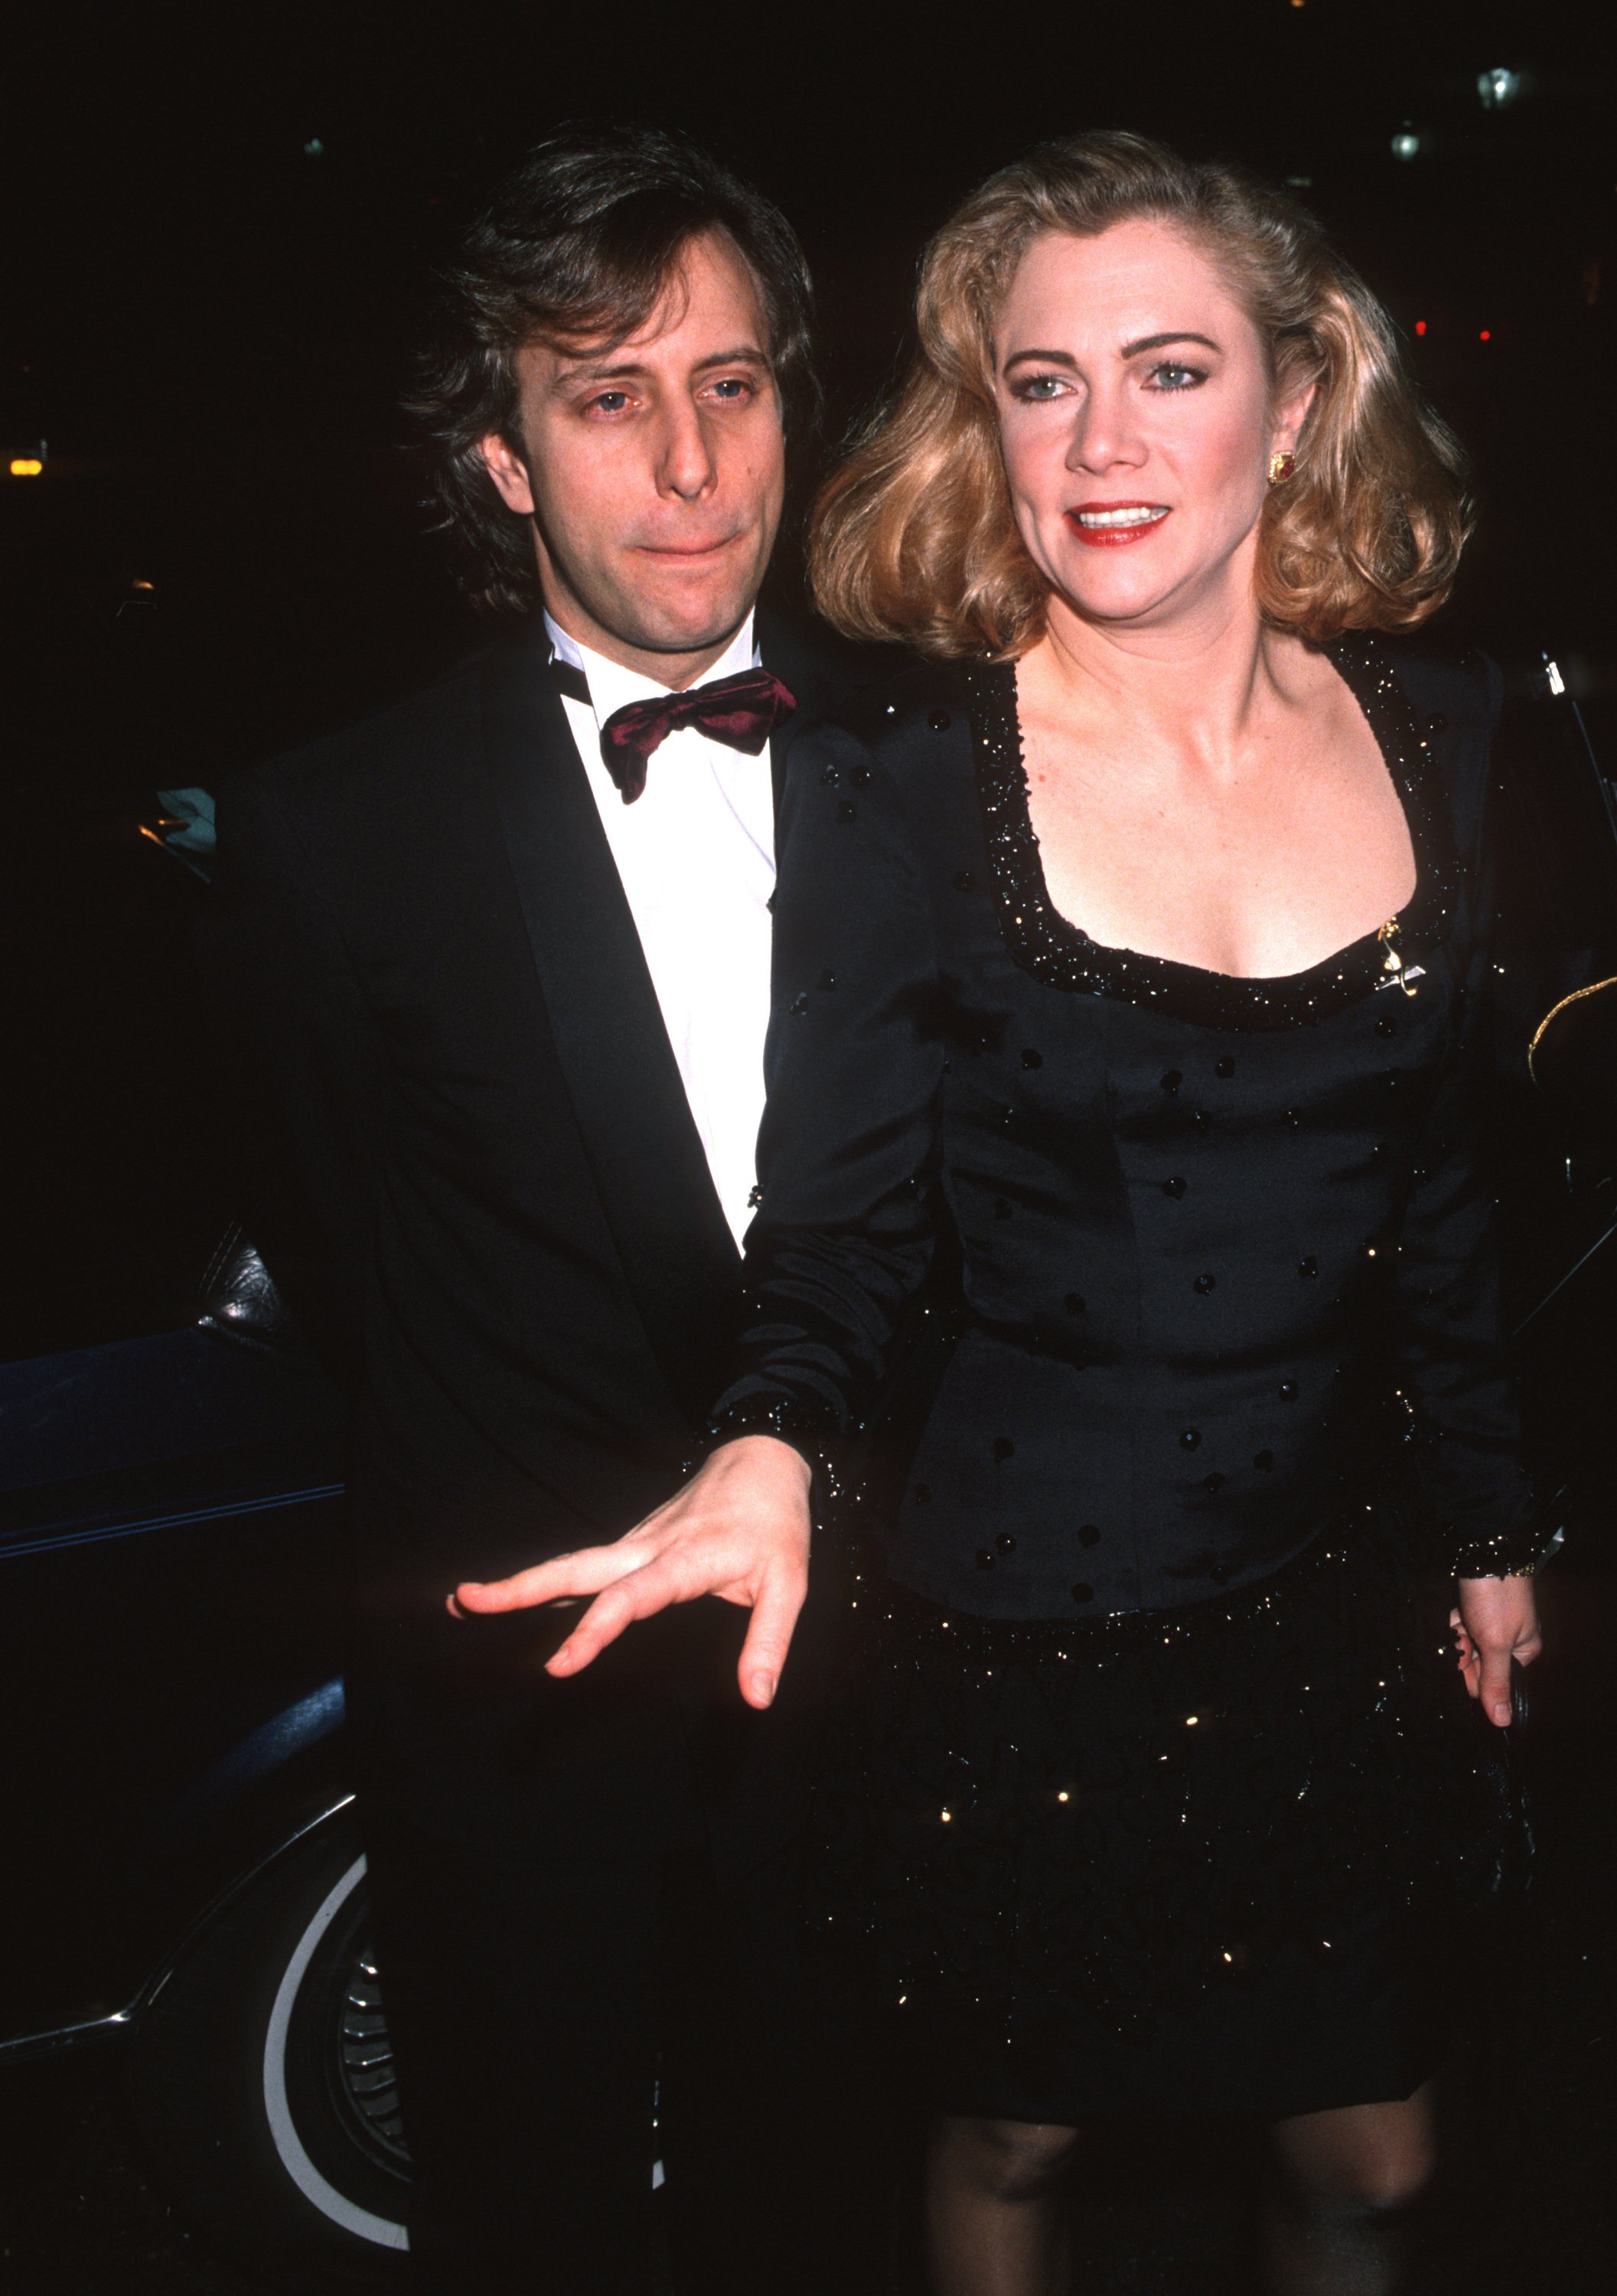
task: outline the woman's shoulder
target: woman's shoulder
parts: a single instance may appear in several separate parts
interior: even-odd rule
[[[1485,774],[1505,693],[1505,679],[1497,662],[1475,645],[1449,645],[1432,636],[1397,638],[1379,636],[1348,639],[1371,676],[1391,680],[1408,704],[1416,738],[1457,765],[1466,762]]]
[[[908,649],[888,648],[877,672],[807,723],[798,739],[833,728],[883,756],[899,752],[922,731],[936,732],[936,721],[943,717],[964,718],[967,703],[964,663],[929,658]]]
[[[961,853],[977,844],[977,785],[969,692],[963,665],[910,655],[892,663],[880,678],[800,726],[788,751],[777,822],[777,849],[784,860],[818,849],[840,866],[858,866],[861,854],[926,881],[960,869]]]
[[[972,739],[965,666],[894,649],[881,675],[800,724],[793,734],[786,761],[787,789],[818,783],[833,787],[850,771],[866,783],[875,776],[906,801],[919,791],[932,802],[951,784],[964,786],[971,780]]]
[[[1373,660],[1385,665],[1406,693],[1424,738],[1449,734],[1488,746],[1498,723],[1504,693],[1504,679],[1497,663],[1477,646],[1447,643],[1425,634],[1416,639],[1381,636],[1362,644]]]
[[[973,755],[967,664],[894,650],[880,676],[802,725],[794,736],[788,759],[788,776],[810,777],[825,764],[854,756],[900,791],[920,787],[934,796],[948,783],[969,782]]]
[[[1361,696],[1375,718],[1383,706],[1388,715],[1378,729],[1406,758],[1406,768],[1424,779],[1446,812],[1454,851],[1465,866],[1480,863],[1490,811],[1490,797],[1495,780],[1495,742],[1504,694],[1504,678],[1496,662],[1479,649],[1423,634],[1418,639],[1378,636],[1343,641],[1368,687]]]

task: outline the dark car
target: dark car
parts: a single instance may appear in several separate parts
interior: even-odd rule
[[[233,1221],[234,1189],[197,990],[193,935],[207,865],[206,808],[150,803],[111,775],[8,850],[0,915],[12,1124],[0,1252],[0,1721],[4,1744],[5,1949],[0,1956],[0,2066],[72,2049],[116,2049],[144,2153],[186,2216],[284,2284],[306,2288],[398,2276],[408,2168],[366,1930],[364,1868],[341,1731],[344,1408],[334,1385],[291,1331],[257,1257]]]
[[[342,1757],[340,1632],[342,1400],[311,1358],[291,1343],[251,1248],[232,1231],[217,1256],[197,1316],[181,1326],[0,1365],[0,1555],[5,1563],[4,1620],[11,1948],[0,1967],[0,2068],[6,2061],[116,2039],[125,2049],[145,2146],[192,2212],[250,2260],[282,2260],[306,2287],[324,2258],[338,2280],[396,2265],[408,2168],[366,1923],[364,1866]]]
[[[338,1392],[296,1336],[250,1242],[234,1224],[193,982],[190,933],[207,864],[209,806],[201,791],[174,791],[163,820],[103,824],[7,910],[29,1087],[0,1332],[0,1530],[9,1948],[0,1963],[0,2062],[111,2043],[122,2050],[145,2150],[187,2212],[243,2259],[302,2290],[396,2276],[409,2176],[341,1731],[343,1408]],[[1547,1115],[1533,1103],[1520,1050],[1563,963],[1592,979],[1617,934],[1609,790],[1582,750],[1579,724],[1544,676],[1523,681],[1512,732],[1508,986],[1520,946],[1526,972],[1504,1049],[1512,1080],[1498,1149],[1510,1209],[1523,1358],[1547,1447],[1604,1409],[1604,1341],[1617,1300],[1617,1154],[1587,1110]]]

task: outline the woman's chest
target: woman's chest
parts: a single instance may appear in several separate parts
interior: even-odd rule
[[[1301,990],[1294,1012],[1254,1029],[1218,1007],[1219,982],[1183,968],[1085,992],[1052,985],[986,937],[959,956],[941,1099],[947,1156],[955,1169],[1014,1178],[1031,1191],[1090,1188],[1104,1177],[1142,1185],[1180,1204],[1196,1181],[1214,1181],[1227,1206],[1246,1201],[1257,1213],[1272,1186],[1309,1188],[1356,1170],[1375,1193],[1406,1170],[1436,1085],[1457,1048],[1457,1002],[1447,957],[1432,949],[1410,995],[1390,974],[1345,1004],[1311,1013]]]
[[[1232,976],[1283,976],[1301,972],[1375,930],[1410,901],[1416,887],[1416,859],[1402,807],[1373,742],[1366,757],[1352,749],[1263,762],[1219,781],[1193,774],[1129,771],[1124,759],[1083,762],[1047,752],[1029,757],[1029,803],[1050,905],[1096,941]]]

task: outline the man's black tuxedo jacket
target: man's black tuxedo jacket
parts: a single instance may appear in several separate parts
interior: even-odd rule
[[[246,1111],[251,1233],[296,1314],[353,1383],[365,1607],[439,1618],[449,1587],[620,1535],[669,1494],[721,1380],[741,1263],[717,1199],[628,908],[560,701],[545,668],[548,648],[538,619],[528,630],[430,691],[338,735],[234,778],[219,794],[219,866],[203,945],[239,1107]],[[841,706],[874,668],[828,633],[759,617],[760,652],[798,698],[796,726]],[[758,769],[779,774],[791,727]]]

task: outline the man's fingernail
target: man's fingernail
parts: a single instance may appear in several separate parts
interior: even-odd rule
[[[767,1706],[772,1703],[776,1690],[776,1679],[772,1674],[763,1673],[754,1677],[753,1685],[755,1694],[761,1704]]]
[[[1501,1702],[1495,1705],[1494,1711],[1495,1721],[1502,1726],[1509,1724],[1511,1718],[1511,1709],[1508,1703]]]

